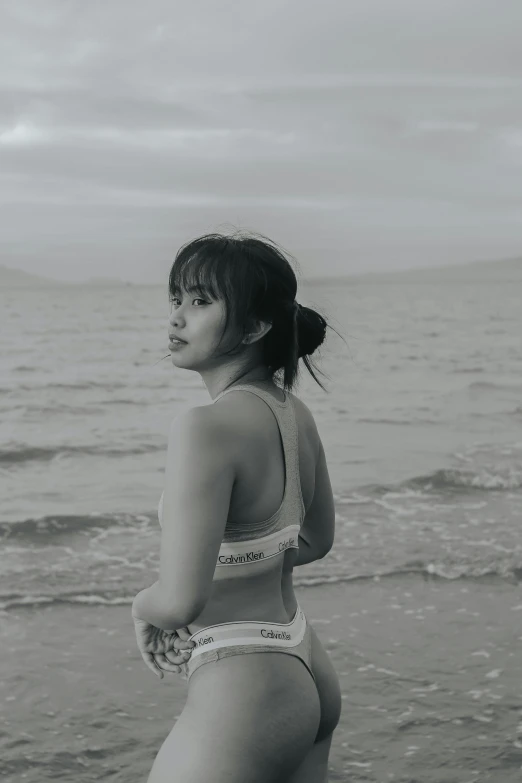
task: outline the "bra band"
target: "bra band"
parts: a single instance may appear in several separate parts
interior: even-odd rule
[[[225,542],[221,544],[217,566],[227,566],[240,565],[274,557],[289,548],[299,548],[298,537],[300,529],[300,525],[291,525],[283,529],[267,536],[250,540],[235,542]]]

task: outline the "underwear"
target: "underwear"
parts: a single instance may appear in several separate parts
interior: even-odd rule
[[[303,662],[315,681],[311,663],[311,628],[302,609],[298,605],[293,619],[287,624],[247,621],[231,622],[210,626],[199,631],[189,638],[197,644],[192,650],[190,659],[180,667],[187,683],[195,670],[206,663],[237,655],[261,652],[271,653],[276,652],[292,655],[298,658]]]

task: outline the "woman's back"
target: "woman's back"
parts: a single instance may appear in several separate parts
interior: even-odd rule
[[[231,433],[237,469],[237,477],[232,494],[224,542],[214,576],[211,595],[203,611],[188,627],[191,634],[211,625],[239,620],[250,620],[286,623],[293,617],[297,606],[292,586],[292,568],[298,557],[297,542],[297,533],[313,501],[318,444],[317,430],[311,414],[304,404],[293,395],[285,395],[278,387],[249,384],[239,388],[233,388],[215,401],[215,414],[224,418]],[[255,539],[267,541],[267,532],[276,537],[279,526],[281,538],[274,540],[272,556],[255,558]],[[238,555],[239,551],[246,553],[251,548],[250,558]],[[285,466],[284,440],[288,462]]]

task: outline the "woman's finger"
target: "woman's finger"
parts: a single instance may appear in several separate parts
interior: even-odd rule
[[[182,650],[178,653],[175,651],[167,651],[164,655],[169,662],[176,665],[179,665],[185,662],[186,658],[186,654]]]
[[[169,672],[180,673],[180,665],[172,663],[170,660],[168,660],[164,654],[156,654],[154,657],[156,665],[165,671]]]
[[[188,638],[184,639],[178,636],[172,641],[172,649],[179,650],[191,650],[195,647],[195,643]]]
[[[161,679],[163,678],[163,673],[160,667],[155,663],[153,654],[145,652],[142,652],[142,657],[145,663],[150,670],[157,676]]]
[[[177,634],[177,642],[180,649],[189,649],[195,646],[194,642],[189,640],[192,635],[185,626],[184,628],[178,629]]]

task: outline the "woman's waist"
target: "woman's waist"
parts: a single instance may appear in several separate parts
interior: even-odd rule
[[[293,577],[292,570],[288,572],[283,572],[281,580],[281,592],[286,611],[293,617],[298,605],[293,586]]]
[[[212,595],[201,613],[193,622],[187,625],[188,630],[192,634],[210,626],[231,622],[255,621],[260,622],[270,622],[284,624],[291,622],[297,609],[297,602],[292,588],[290,575],[290,585],[285,577],[271,590],[257,590],[248,589],[243,583],[233,586],[219,582],[213,585]]]

